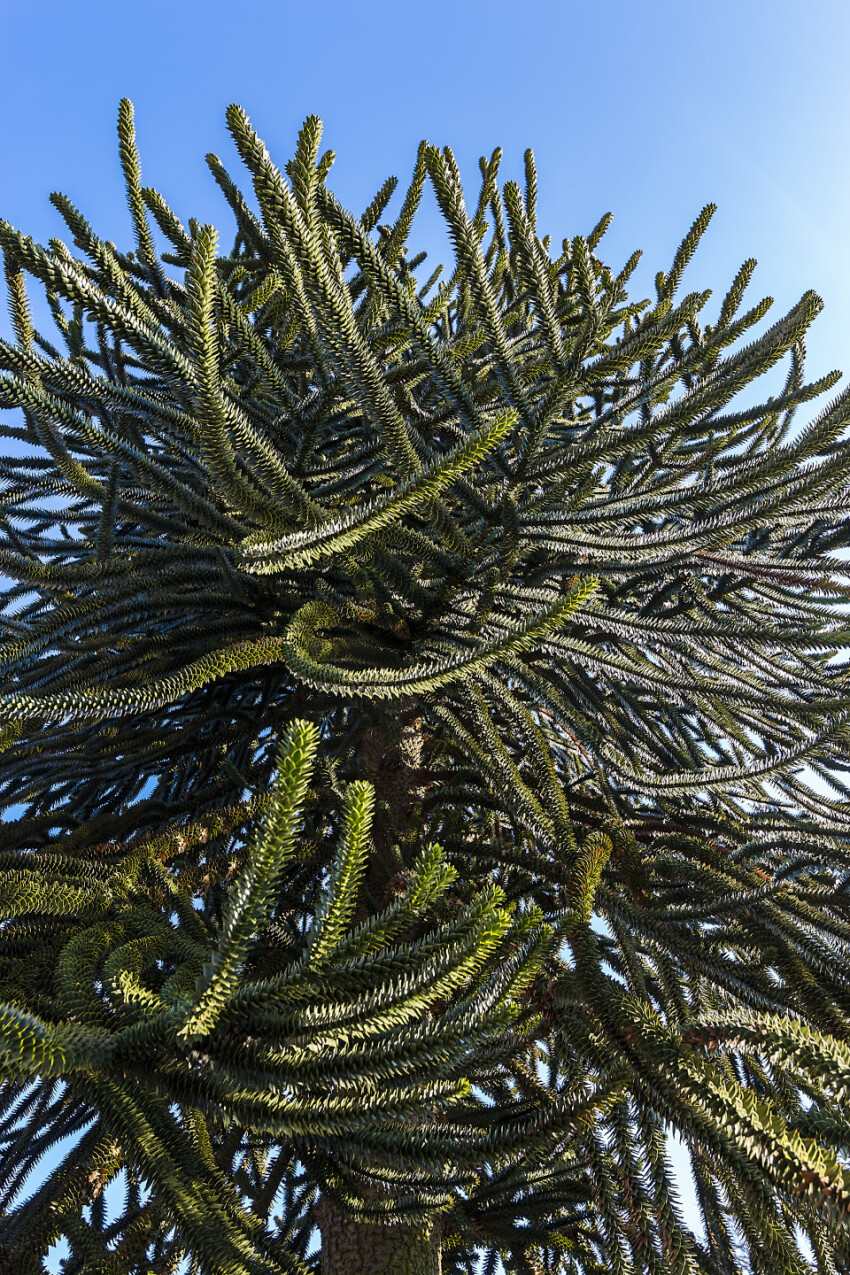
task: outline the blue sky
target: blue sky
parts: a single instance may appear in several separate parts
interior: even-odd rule
[[[720,207],[690,274],[690,288],[714,287],[719,302],[740,262],[753,255],[760,261],[752,292],[777,298],[771,321],[813,286],[827,304],[809,339],[810,376],[850,365],[850,185],[844,145],[850,114],[850,2],[846,0],[553,0],[432,0],[428,5],[409,0],[313,0],[312,4],[278,0],[151,0],[131,5],[102,0],[0,0],[0,215],[42,241],[65,231],[47,196],[58,189],[77,203],[101,236],[129,247],[131,236],[118,163],[115,129],[118,101],[124,95],[134,101],[145,182],[159,189],[184,221],[190,216],[217,224],[227,242],[230,217],[203,160],[214,150],[235,173],[239,167],[223,121],[228,102],[242,104],[280,165],[290,156],[303,117],[316,112],[325,122],[324,145],[338,152],[330,183],[345,204],[359,211],[391,172],[407,182],[420,138],[452,146],[471,189],[477,186],[479,155],[504,147],[503,176],[521,177],[524,148],[534,148],[539,172],[539,225],[554,241],[590,230],[604,211],[616,214],[601,254],[617,267],[639,246],[646,251],[635,285],[644,294],[701,207],[710,200]],[[435,208],[427,203],[411,245],[434,249],[442,243]]]
[[[540,177],[540,226],[555,240],[587,230],[609,209],[616,215],[602,254],[615,266],[639,246],[646,251],[638,285],[647,291],[702,205],[713,200],[720,208],[691,273],[692,287],[714,286],[718,300],[741,261],[754,255],[760,262],[752,288],[786,308],[811,286],[827,303],[809,342],[811,373],[850,367],[850,184],[844,150],[850,108],[850,4],[845,0],[679,0],[433,0],[427,5],[410,0],[313,0],[312,4],[278,0],[148,0],[143,4],[0,0],[0,214],[42,241],[65,230],[46,197],[57,188],[76,201],[102,236],[131,245],[114,138],[117,104],[125,94],[134,101],[146,183],[157,186],[184,220],[191,215],[229,229],[229,216],[203,160],[210,149],[238,169],[223,117],[228,102],[242,103],[280,164],[290,156],[301,120],[315,112],[325,121],[324,143],[338,154],[330,182],[347,206],[360,209],[390,172],[408,179],[420,138],[453,147],[470,186],[477,184],[479,155],[504,147],[504,176],[521,176],[524,148],[534,148]],[[415,243],[439,244],[436,213],[427,205]]]

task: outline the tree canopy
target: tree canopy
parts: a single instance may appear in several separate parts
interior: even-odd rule
[[[400,210],[386,223],[394,178],[355,216],[331,193],[319,119],[305,121],[293,159],[279,171],[241,108],[229,107],[228,126],[254,189],[244,194],[214,154],[206,158],[237,225],[226,254],[213,227],[181,220],[142,177],[127,100],[117,130],[136,247],[101,240],[65,195],[50,196],[74,242],[42,245],[0,221],[15,339],[0,343],[0,434],[0,569],[2,573],[0,731],[0,1269],[35,1273],[60,1235],[70,1243],[66,1274],[191,1271],[240,1275],[351,1271],[351,1247],[370,1245],[362,1270],[567,1274],[806,1272],[795,1237],[801,1227],[823,1275],[849,1268],[850,858],[847,788],[848,391],[801,424],[796,413],[836,384],[838,373],[806,382],[803,339],[821,304],[813,293],[765,328],[770,298],[743,308],[755,261],[745,262],[717,308],[682,280],[714,209],[701,211],[649,301],[628,297],[638,252],[616,273],[597,253],[610,218],[556,247],[537,231],[535,159],[525,153],[525,184],[499,183],[500,151],[480,161],[480,192],[468,209],[453,152],[422,142]],[[407,243],[428,183],[447,226],[455,261],[424,276]],[[689,1149],[704,1233],[684,1220],[665,1139],[672,1128]],[[34,330],[25,276],[43,286],[59,335]],[[40,1160],[62,1144],[60,1160],[33,1193]],[[787,369],[761,403],[753,387]]]

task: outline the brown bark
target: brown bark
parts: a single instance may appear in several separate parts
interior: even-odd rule
[[[321,1232],[321,1275],[441,1275],[440,1227],[431,1221],[407,1225],[385,1225],[357,1222],[339,1213],[324,1200],[319,1210],[318,1222]]]
[[[422,721],[413,708],[399,711],[392,731],[386,722],[376,721],[364,734],[362,748],[363,777],[371,781],[375,789],[377,809],[372,829],[374,852],[366,872],[364,903],[380,911],[391,900],[398,867],[392,849],[394,843],[404,841],[411,829],[419,804],[431,787],[429,769],[424,765],[427,742],[421,733]],[[355,916],[355,923],[365,919],[365,913]]]

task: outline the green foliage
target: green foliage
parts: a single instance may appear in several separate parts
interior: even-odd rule
[[[596,254],[610,217],[552,251],[537,229],[537,174],[528,151],[524,186],[497,183],[501,152],[481,161],[481,193],[468,210],[453,153],[423,143],[396,221],[384,225],[395,179],[356,217],[329,191],[319,120],[308,118],[283,173],[237,106],[227,121],[254,188],[246,197],[215,155],[207,160],[237,223],[234,249],[222,255],[214,228],[182,221],[142,179],[129,102],[119,109],[120,152],[136,245],[131,253],[99,238],[66,196],[51,197],[74,241],[43,246],[0,222],[15,342],[0,342],[0,407],[11,410],[0,468],[0,568],[10,580],[0,615],[0,803],[0,1271],[38,1272],[58,1236],[71,1244],[65,1273],[191,1271],[249,1275],[316,1271],[310,1240],[326,1209],[378,1224],[439,1225],[446,1273],[506,1269],[593,1275],[804,1272],[793,1228],[802,1227],[824,1275],[849,1268],[850,951],[846,574],[850,396],[842,393],[801,428],[795,413],[838,379],[803,380],[804,335],[821,304],[812,293],[760,334],[768,299],[740,313],[755,263],[745,263],[710,322],[708,293],[679,291],[714,207],[699,215],[649,302],[628,299],[637,253],[617,275]],[[420,283],[406,243],[428,181],[447,225],[456,260]],[[670,1127],[688,1144],[705,1235],[685,1225],[665,1145]],[[66,353],[33,328],[25,276],[43,286]],[[759,404],[749,387],[786,359],[787,379]],[[29,1174],[63,1141],[62,1160],[34,1192]],[[830,796],[803,783],[806,764]]]

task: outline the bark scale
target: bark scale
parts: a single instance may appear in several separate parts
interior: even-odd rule
[[[441,1253],[440,1228],[432,1222],[392,1226],[357,1222],[337,1212],[324,1201],[320,1208],[318,1222],[321,1232],[321,1275],[441,1275]]]

